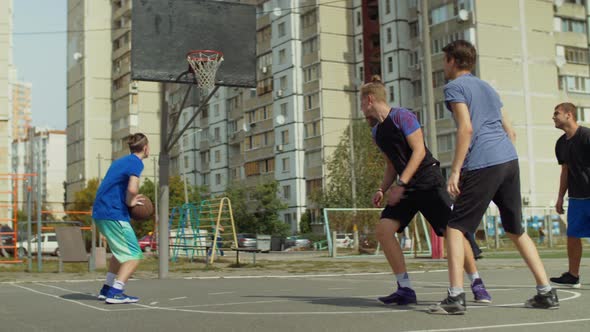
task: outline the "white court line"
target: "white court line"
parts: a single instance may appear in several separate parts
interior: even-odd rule
[[[515,327],[530,326],[550,324],[555,324],[572,323],[590,321],[590,318],[584,318],[582,319],[563,320],[557,321],[547,321],[541,322],[521,323],[507,324],[497,325],[479,326],[463,327],[458,328],[438,329],[416,330],[409,331],[405,332],[432,332],[455,331],[471,331],[477,329],[491,329],[511,327]]]
[[[82,306],[87,307],[98,310],[107,312],[111,310],[109,310],[93,306],[77,301],[69,299],[66,299],[62,297],[52,294],[46,293],[39,291],[23,286],[15,284],[12,286],[24,289],[36,293],[49,296],[55,298],[69,302],[77,304]],[[80,293],[83,294],[85,293]]]
[[[171,301],[172,301],[184,299],[188,298],[185,296],[182,297],[177,297],[168,299]]]
[[[215,293],[208,293],[208,295],[217,295],[232,294],[236,292],[217,292]]]

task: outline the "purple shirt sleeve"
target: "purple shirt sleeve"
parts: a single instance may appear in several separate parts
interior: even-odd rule
[[[403,132],[405,136],[408,136],[417,130],[421,127],[414,113],[406,109],[398,109],[397,112],[391,112],[392,119],[395,125]]]

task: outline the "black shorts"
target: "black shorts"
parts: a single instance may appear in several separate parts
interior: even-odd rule
[[[397,232],[401,234],[414,217],[419,210],[430,224],[438,236],[442,236],[446,228],[451,212],[451,199],[444,186],[440,185],[428,190],[406,190],[405,195],[396,206],[387,205],[381,215],[381,219],[391,219],[400,222],[400,227]]]
[[[461,173],[459,188],[461,192],[456,200],[448,223],[449,227],[474,234],[492,200],[499,208],[503,228],[506,232],[518,235],[523,234],[520,185],[518,160],[513,160],[505,163],[471,171],[465,171]]]

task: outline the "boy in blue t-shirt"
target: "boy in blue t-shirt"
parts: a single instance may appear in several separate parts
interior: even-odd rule
[[[142,160],[149,157],[149,143],[145,134],[137,133],[129,136],[128,143],[131,154],[116,160],[112,163],[98,189],[94,203],[92,217],[99,231],[104,235],[111,250],[112,254],[105,283],[100,291],[98,298],[110,304],[131,303],[138,302],[139,298],[127,295],[123,292],[125,284],[137,268],[143,256],[138,241],[130,224],[129,208],[141,204],[145,199],[143,195],[139,194],[139,178],[144,167]]]
[[[518,156],[511,140],[515,139],[514,131],[504,115],[502,103],[496,91],[487,83],[471,74],[476,62],[476,50],[472,44],[463,40],[457,40],[443,47],[445,77],[451,81],[444,86],[445,103],[453,115],[457,128],[455,153],[446,189],[456,199],[447,227],[447,240],[450,287],[446,298],[440,303],[431,307],[429,312],[436,314],[463,314],[466,310],[462,268],[464,257],[463,237],[465,233],[474,233],[491,201],[498,205],[504,230],[513,242],[528,265],[536,280],[537,295],[525,302],[526,307],[553,309],[559,308],[559,302],[555,291],[551,286],[535,245],[521,225],[522,217]]]

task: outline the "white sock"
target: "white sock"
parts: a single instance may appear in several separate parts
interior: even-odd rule
[[[480,278],[480,276],[477,270],[475,273],[471,274],[467,273],[468,278],[470,279],[471,283],[475,282],[473,281]]]
[[[115,280],[115,281],[112,287],[119,290],[123,290],[125,285],[125,283],[119,280]]]
[[[408,272],[406,272],[399,274],[395,274],[397,281],[398,282],[400,287],[412,288],[411,287],[411,282],[407,273]]]
[[[552,289],[552,286],[550,285],[537,285],[536,288],[539,294],[545,294],[549,293]]]
[[[109,272],[108,272],[106,276],[106,279],[105,284],[111,287],[112,287],[115,281],[116,275],[116,274]]]
[[[448,290],[450,296],[454,297],[458,296],[463,293],[464,293],[464,289],[461,287],[450,287]]]

